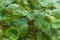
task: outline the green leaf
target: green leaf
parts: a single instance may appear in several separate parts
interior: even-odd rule
[[[51,37],[51,40],[59,40],[55,35]]]
[[[55,33],[56,35],[60,40],[60,30],[59,29],[55,29]]]
[[[5,6],[12,3],[14,1],[12,0],[2,0],[2,4]]]
[[[34,24],[37,30],[38,29],[39,30],[43,27],[40,20],[36,20],[34,23]]]
[[[23,7],[17,4],[10,4],[9,6],[8,4],[7,10],[11,12],[15,11],[19,11],[17,12],[22,11],[23,11]]]
[[[37,30],[36,35],[37,40],[44,40],[44,38],[42,32],[38,31]]]
[[[34,26],[35,26],[37,30],[44,29],[48,27],[48,22],[46,22],[46,21],[42,19],[43,20],[35,20],[34,22]]]
[[[18,19],[16,19],[12,20],[13,26],[18,27],[28,26],[27,22],[28,22],[26,19],[22,18]]]
[[[4,11],[5,8],[3,4],[1,2],[0,5],[0,14],[3,10]]]
[[[3,23],[3,25],[7,27],[10,26],[11,26],[11,21],[9,21],[5,20]]]
[[[44,16],[44,13],[39,11],[40,10],[34,10],[34,13],[33,14],[29,14],[27,17],[30,19],[28,20],[34,20],[39,19],[43,19],[44,18],[43,14]]]
[[[13,35],[14,36],[15,35],[16,36],[17,29],[15,27],[11,27],[7,29],[4,34],[6,37],[9,37]]]
[[[52,11],[52,14],[55,18],[60,19],[59,15],[60,17],[60,13],[59,9],[56,9]]]
[[[8,38],[3,38],[3,40],[11,40]]]
[[[14,40],[16,40],[16,35],[12,34],[9,36],[9,39]],[[13,35],[13,36],[12,37],[12,35]]]
[[[49,25],[43,30],[46,35],[51,36],[52,32],[51,31],[51,26]]]
[[[58,29],[56,28],[60,28],[60,19],[55,19],[53,22],[52,27]]]
[[[2,16],[0,16],[0,21],[2,21]]]
[[[3,38],[3,33],[1,28],[0,30],[0,40],[4,39]],[[0,27],[1,27],[1,26],[0,25]]]
[[[29,34],[28,34],[26,38],[24,39],[27,40],[36,40],[35,37]]]
[[[19,38],[24,38],[27,34],[28,30],[28,26],[21,26],[21,27],[17,29]]]

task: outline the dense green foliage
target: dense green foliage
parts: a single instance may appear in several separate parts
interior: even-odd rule
[[[0,0],[0,40],[60,40],[60,0]]]

